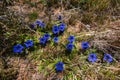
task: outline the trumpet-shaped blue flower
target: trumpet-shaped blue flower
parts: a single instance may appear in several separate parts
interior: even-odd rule
[[[30,28],[34,28],[35,26],[34,22],[33,24],[32,22],[30,25]]]
[[[36,24],[41,27],[43,28],[45,25],[45,23],[38,19],[35,21],[35,25]]]
[[[24,44],[27,48],[33,46],[33,41],[31,40],[26,40],[24,43]]]
[[[71,35],[67,38],[70,43],[72,43],[74,41],[74,37],[75,36]]]
[[[65,24],[64,23],[60,23],[59,26],[59,30],[63,32],[65,28]]]
[[[88,56],[88,61],[95,62],[97,59],[97,57],[95,53],[90,53]]]
[[[49,39],[50,35],[49,33],[46,33],[42,36],[45,37],[47,39]]]
[[[87,49],[89,46],[89,44],[86,40],[85,42],[81,42],[81,45],[82,49]]]
[[[59,14],[58,16],[58,20],[61,20],[62,19],[62,15]]]
[[[72,43],[67,43],[66,45],[66,49],[70,51],[71,51],[74,46]]]
[[[103,59],[104,60],[108,62],[111,62],[113,59],[111,55],[110,54],[106,54],[105,52]]]
[[[24,47],[20,44],[17,44],[13,46],[13,52],[18,53],[22,52],[22,51]]]
[[[52,30],[53,34],[57,34],[59,31],[59,29],[57,25],[53,25],[52,28]]]
[[[59,61],[55,64],[55,67],[56,71],[63,71],[64,67],[64,63]]]
[[[46,39],[45,37],[41,37],[40,39],[39,37],[39,43],[41,44],[45,44],[47,40]]]
[[[58,42],[58,37],[54,37],[53,40],[55,43]]]

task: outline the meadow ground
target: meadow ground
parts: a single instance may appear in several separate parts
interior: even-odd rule
[[[0,80],[120,80],[120,0],[1,0],[0,3]],[[57,35],[58,37],[58,42],[56,43],[52,40],[54,35],[53,36],[52,28],[54,24],[59,25],[62,21],[65,25],[65,29],[62,33]],[[33,40],[33,45],[29,48],[24,48],[21,53],[17,53],[13,52],[13,46],[18,43],[22,44],[29,39]],[[48,40],[45,45],[40,45],[39,39],[44,33],[48,32],[52,36]],[[67,39],[70,35],[74,35],[74,40],[73,42],[74,46],[71,51],[66,51],[66,45],[69,41]],[[58,61],[62,61],[64,64],[64,70],[56,72],[55,65]],[[90,62],[88,59],[88,55],[94,52],[98,59],[94,62]],[[39,19],[45,23],[44,29],[43,29],[37,25],[35,26],[32,24]],[[109,53],[112,57],[112,62],[106,62],[103,58],[105,53]],[[89,41],[89,47],[86,49],[82,49],[81,43],[84,41]]]

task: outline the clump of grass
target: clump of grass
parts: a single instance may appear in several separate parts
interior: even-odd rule
[[[55,5],[58,4],[59,1],[55,0],[50,0],[52,1],[46,0],[47,6],[50,7]]]
[[[110,0],[113,7],[119,7],[120,5],[120,0]]]
[[[0,56],[0,79],[3,80],[9,80],[17,78],[16,77],[17,71],[13,68],[10,67],[10,64],[9,67],[6,63],[8,62],[4,62]],[[7,66],[6,67],[6,65],[7,65]]]
[[[37,19],[38,15],[37,11],[34,11],[28,14],[30,20],[31,19],[32,20]]]
[[[13,4],[13,0],[3,0],[3,2],[2,6],[5,7]]]
[[[104,24],[104,23],[107,18],[107,15],[109,14],[102,13],[104,14],[100,13],[102,14],[97,15],[94,20],[95,21],[96,21],[100,24]]]
[[[38,2],[33,1],[25,0],[24,3],[28,4],[32,7],[36,7],[37,3],[40,3]]]
[[[94,18],[94,17],[93,13],[87,13],[87,12],[82,15],[82,20],[81,21],[86,24],[89,24],[93,22]]]
[[[106,9],[109,5],[109,2],[111,1],[107,0],[100,0],[102,1],[94,0],[87,0],[85,7],[86,5],[86,9],[96,11],[96,10],[99,11]]]

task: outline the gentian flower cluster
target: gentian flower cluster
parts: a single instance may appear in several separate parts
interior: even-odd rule
[[[58,25],[54,25],[53,24],[52,29],[53,34],[58,34],[60,32],[64,32],[65,26],[66,25],[62,22],[57,26]]]
[[[24,47],[28,48],[33,46],[33,41],[31,40],[27,40],[23,43],[25,47],[22,46],[22,44],[17,44],[13,46],[13,52],[18,53],[22,52],[23,48],[26,48]]]
[[[82,43],[81,41],[81,48],[83,49],[87,49],[89,47],[89,43],[87,41],[83,41]]]
[[[69,41],[66,45],[66,49],[69,51],[71,51],[72,50],[74,46],[73,41],[75,40],[73,35],[71,35],[66,39]]]
[[[56,42],[58,41],[58,37],[56,36],[60,33],[58,32],[63,32],[65,28],[65,24],[64,23],[60,23],[57,27],[57,25],[53,25],[52,27],[52,31],[55,36],[54,35],[53,41]]]
[[[42,37],[39,38],[39,43],[41,44],[45,44],[48,39],[50,38],[50,34],[49,33],[45,33]]]
[[[35,28],[36,24],[37,25],[42,28],[44,28],[45,24],[44,22],[38,19],[29,25],[30,27],[31,28]]]
[[[53,35],[54,34],[58,34],[59,32],[59,27],[57,25],[53,25],[52,28]]]
[[[93,62],[95,62],[97,59],[97,57],[95,53],[90,53],[88,56],[88,61]]]
[[[53,36],[53,39],[52,39],[54,43],[57,43],[58,41],[58,36],[56,36],[58,34],[62,32],[64,32],[65,28],[65,24],[62,22],[61,21],[59,25],[53,25],[52,28],[52,32],[55,36]],[[33,46],[33,41],[31,40],[26,40],[23,44],[24,44],[22,47],[22,44],[18,44],[14,45],[13,48],[13,52],[18,53],[23,52],[21,51],[25,48],[24,47],[28,48]],[[73,35],[69,35],[71,36],[68,36],[67,41],[68,39],[68,43],[66,45],[66,50],[71,51],[72,50],[74,46],[73,42],[75,41],[75,37]],[[46,44],[46,43],[49,39],[51,36],[49,33],[46,33],[39,38],[39,43],[43,45]],[[44,28],[45,24],[44,22],[38,19],[32,24],[30,24],[30,27],[32,28],[36,27],[34,26],[37,25],[43,28]],[[57,71],[63,71],[64,67],[64,63],[60,61],[58,61],[55,65],[56,72]],[[95,53],[90,53],[87,58],[89,60],[87,61],[94,62],[97,60],[97,57]],[[111,55],[110,54],[106,54],[105,52],[103,59],[104,61],[108,62],[112,62],[113,59]],[[80,44],[82,49],[87,49],[89,46],[89,42],[85,41],[82,41],[84,42],[80,42],[82,43]],[[61,20],[62,18],[61,14],[60,16],[59,14],[58,19]]]
[[[64,67],[64,63],[59,61],[55,64],[55,67],[56,71],[63,71]]]
[[[112,62],[112,60],[113,60],[111,55],[106,53],[105,52],[103,59],[103,60],[108,62]]]
[[[93,62],[95,62],[97,59],[97,57],[95,53],[90,53],[88,56],[88,61]],[[113,60],[111,55],[106,53],[105,52],[103,59],[103,60],[108,62],[112,62],[112,60]]]
[[[24,44],[26,47],[26,48],[34,46],[33,45],[33,41],[31,40],[26,40],[24,43]]]
[[[22,52],[22,51],[24,47],[20,44],[17,44],[13,46],[13,52],[18,53]]]
[[[65,25],[62,21],[59,25],[59,31],[63,32],[65,28]]]
[[[43,28],[45,25],[45,23],[38,19],[35,21],[35,24]]]

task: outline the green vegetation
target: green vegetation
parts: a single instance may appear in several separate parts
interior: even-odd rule
[[[32,11],[34,12],[29,13],[29,19],[31,19],[32,20],[37,18],[38,16],[38,15],[37,11]]]

